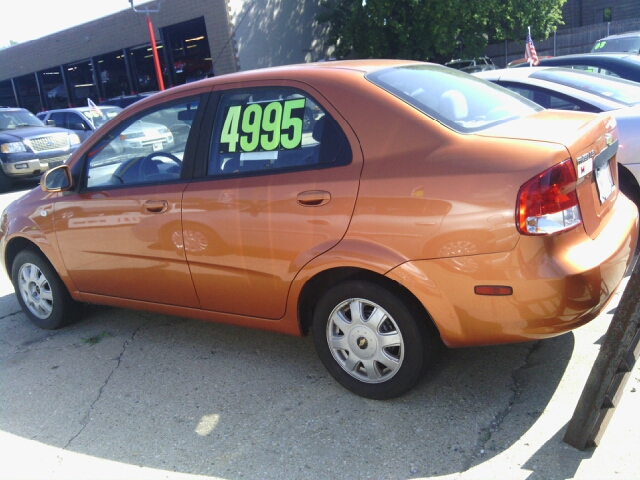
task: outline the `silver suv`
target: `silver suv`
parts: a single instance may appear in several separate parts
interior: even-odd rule
[[[80,107],[52,110],[44,112],[38,113],[37,117],[47,125],[69,129],[74,131],[79,137],[82,142],[87,138],[98,128],[112,118],[118,115],[123,109],[115,106],[100,106],[95,108],[85,107]]]

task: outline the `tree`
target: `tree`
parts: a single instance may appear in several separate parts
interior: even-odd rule
[[[565,0],[323,0],[324,11],[317,18],[328,26],[328,40],[336,49],[336,55],[340,57],[351,56],[358,58],[396,58],[441,61],[456,56],[473,57],[479,55],[489,42],[510,39],[525,39],[528,25],[531,25],[534,39],[546,39],[562,21],[561,8]]]

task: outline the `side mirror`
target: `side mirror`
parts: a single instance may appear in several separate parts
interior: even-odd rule
[[[80,122],[76,123],[71,124],[71,129],[74,130],[79,130],[84,131],[87,129],[86,125]]]
[[[49,126],[56,126],[55,120],[49,119],[46,122],[46,124]]]
[[[67,165],[61,165],[46,172],[41,178],[40,185],[43,191],[53,193],[68,190],[73,186],[72,177],[70,169]]]

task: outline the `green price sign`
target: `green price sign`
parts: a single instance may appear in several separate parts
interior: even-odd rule
[[[220,153],[237,153],[295,149],[301,147],[305,101],[304,97],[298,99],[225,107],[224,122],[220,136]]]

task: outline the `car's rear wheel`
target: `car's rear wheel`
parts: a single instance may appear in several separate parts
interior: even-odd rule
[[[333,287],[324,294],[314,311],[313,328],[314,343],[321,361],[334,378],[346,388],[361,396],[376,399],[387,399],[399,396],[411,389],[419,379],[426,361],[435,345],[423,321],[412,306],[398,295],[375,283],[367,281],[346,281]]]
[[[23,310],[31,322],[41,328],[50,330],[59,328],[72,322],[79,316],[81,305],[72,299],[65,286],[55,271],[46,259],[40,254],[31,250],[22,250],[15,258],[12,265],[12,279],[18,300]]]

